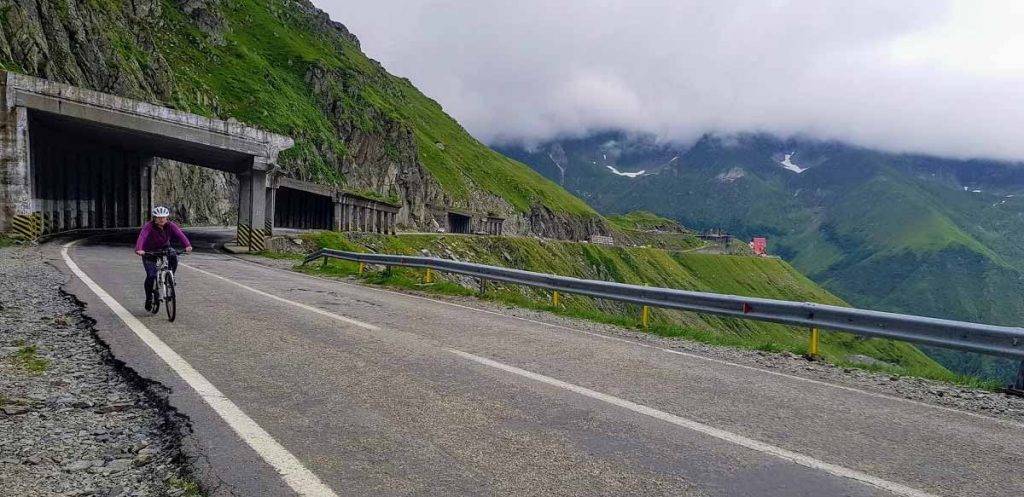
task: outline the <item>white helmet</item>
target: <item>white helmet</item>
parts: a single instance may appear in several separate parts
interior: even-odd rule
[[[169,217],[170,213],[169,208],[162,206],[157,206],[152,209],[152,215],[155,217]]]

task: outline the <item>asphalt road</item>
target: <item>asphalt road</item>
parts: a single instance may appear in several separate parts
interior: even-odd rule
[[[197,253],[181,260],[178,321],[142,311],[142,263],[126,246],[85,242],[67,250],[75,265],[217,390],[215,398],[231,402],[335,495],[574,495],[873,496],[877,495],[1014,496],[1024,495],[1024,426],[676,354],[613,337],[599,336],[448,303],[273,269],[214,252]],[[201,455],[204,482],[217,484],[213,495],[296,495],[294,490],[253,444],[247,444],[205,397],[173,370],[90,290],[75,277],[67,288],[87,303],[99,333],[120,360],[172,390],[171,403],[192,420],[194,453]]]

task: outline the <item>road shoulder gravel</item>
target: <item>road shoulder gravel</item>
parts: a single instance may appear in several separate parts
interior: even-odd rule
[[[48,262],[47,246],[13,246],[0,249],[0,487],[5,495],[59,496],[170,496],[199,495],[180,444],[188,422],[167,406],[165,388],[141,377],[115,358],[93,332],[93,320],[84,313],[82,304],[61,289],[68,278]]]

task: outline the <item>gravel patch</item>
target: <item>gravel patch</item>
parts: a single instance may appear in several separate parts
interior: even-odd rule
[[[92,333],[92,323],[76,300],[59,290],[66,278],[46,261],[40,249],[25,246],[0,248],[0,494],[32,496],[78,496],[117,497],[198,495],[191,482],[180,444],[186,422],[166,407],[162,386],[143,380],[115,360]]]
[[[800,356],[789,353],[775,353],[715,346],[679,338],[664,337],[643,333],[636,330],[553,314],[470,297],[448,296],[402,289],[387,288],[392,291],[427,297],[572,329],[635,341],[650,346],[689,353],[709,358],[859,389],[1019,423],[1024,423],[1024,398],[985,390],[962,387],[943,382],[907,376],[899,376],[840,366],[818,361],[810,361]],[[290,271],[296,262],[292,260],[279,260],[245,255],[239,257],[251,262]],[[349,277],[346,282],[362,284],[358,279]]]

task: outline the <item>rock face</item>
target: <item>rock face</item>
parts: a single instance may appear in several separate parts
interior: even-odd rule
[[[386,73],[381,66],[361,53],[357,37],[305,0],[269,0],[252,4],[228,0],[135,0],[128,2],[48,0],[0,0],[0,68],[224,119],[232,118],[296,138],[296,148],[282,155],[279,165],[291,176],[396,200],[402,205],[397,220],[400,228],[427,229],[443,223],[448,209],[506,218],[503,233],[580,238],[607,231],[600,217],[584,205],[564,210],[570,195],[553,184],[537,183],[543,194],[512,200],[506,194],[520,185],[481,186],[479,180],[466,180],[465,168],[520,166],[512,162],[479,165],[495,158],[455,123],[456,132],[425,138],[432,130],[430,122],[413,122],[419,105],[438,105],[422,96],[406,81]],[[182,219],[195,224],[232,222],[233,181],[219,172],[172,164],[158,171],[155,201],[171,205]],[[432,169],[424,161],[440,152],[456,157]],[[470,143],[472,155],[452,147],[447,138]]]

